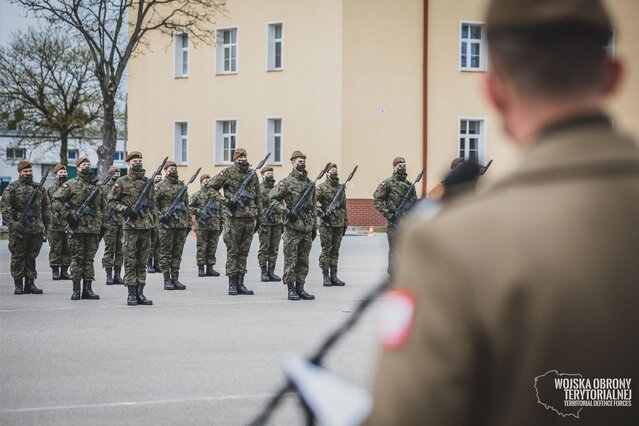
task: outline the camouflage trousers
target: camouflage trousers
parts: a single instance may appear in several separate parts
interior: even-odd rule
[[[216,252],[221,232],[220,230],[202,229],[196,229],[196,244],[197,248],[196,261],[198,266],[210,265],[211,266],[216,264]]]
[[[149,260],[156,262],[154,263],[159,263],[161,250],[161,246],[159,240],[159,231],[157,228],[153,228],[149,231],[151,231],[151,245],[149,253]]]
[[[99,246],[99,234],[81,233],[74,233],[69,236],[69,240],[72,248],[72,255],[70,273],[72,280],[77,280],[82,279],[91,280],[95,280],[94,263],[94,258]]]
[[[255,218],[237,218],[227,217],[224,229],[224,234],[223,238],[227,248],[226,275],[231,276],[238,274],[246,274],[247,257],[249,252],[253,236],[255,224]]]
[[[304,283],[309,270],[309,256],[313,241],[311,232],[303,232],[286,227],[284,230],[283,239],[284,245],[283,249],[284,253],[284,266],[283,283],[287,285],[297,283]]]
[[[392,226],[388,225],[387,228],[387,236],[389,249],[388,258],[388,265],[387,270],[388,274],[391,274],[394,267],[397,261],[396,254],[396,244],[397,230],[396,226]]]
[[[340,226],[338,227],[328,226],[321,222],[320,227],[320,237],[322,250],[319,259],[319,264],[322,271],[327,271],[331,268],[337,268],[338,264],[339,252],[343,235],[344,227]]]
[[[151,229],[125,229],[123,231],[122,243],[123,247],[123,254],[125,275],[123,277],[125,285],[146,284],[146,265],[151,249]]]
[[[54,267],[67,266],[71,264],[71,260],[72,250],[70,244],[69,235],[63,231],[56,231],[50,230],[48,238],[50,248],[49,255],[49,266]]]
[[[104,238],[105,245],[104,254],[102,260],[102,267],[104,268],[121,267],[123,263],[122,242],[123,228],[120,226],[110,226],[105,229]]]
[[[160,229],[159,234],[159,239],[161,248],[160,251],[159,265],[163,272],[178,272],[180,269],[184,245],[189,232],[191,228],[170,228],[168,229]]]
[[[11,255],[11,274],[14,279],[30,278],[37,279],[36,263],[36,259],[39,253],[43,243],[43,233],[38,233],[34,234],[24,233],[22,238],[15,238],[10,236],[9,241],[9,248]]]
[[[274,268],[278,257],[279,246],[283,230],[283,224],[277,224],[273,225],[263,225],[259,230],[259,240],[260,244],[258,254],[258,260],[260,268],[265,268],[269,265]]]

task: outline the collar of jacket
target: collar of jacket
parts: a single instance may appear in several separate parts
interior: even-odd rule
[[[275,185],[275,181],[269,182],[265,180],[263,180],[262,184],[264,188],[269,189],[275,188],[274,187]]]
[[[129,171],[129,175],[133,178],[137,180],[138,179],[143,179],[145,176],[145,172],[147,172],[143,169],[139,172],[138,172],[131,170]]]
[[[307,181],[308,171],[305,170],[301,172],[298,172],[294,167],[291,173],[291,176],[295,177],[297,179],[303,181]]]
[[[179,177],[177,177],[167,176],[165,179],[167,182],[174,185],[179,183]]]
[[[334,187],[338,187],[340,183],[339,180],[333,180],[332,178],[328,177],[326,181],[327,182],[329,186]]]

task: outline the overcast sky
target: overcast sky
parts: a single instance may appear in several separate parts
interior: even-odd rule
[[[9,0],[0,0],[0,45],[6,45],[9,39],[10,33],[14,31],[26,29],[28,26],[37,25],[37,20],[34,18],[25,18],[26,13],[20,6],[10,3]]]

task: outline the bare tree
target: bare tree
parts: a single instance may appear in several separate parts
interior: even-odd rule
[[[101,117],[101,102],[99,88],[92,73],[93,65],[90,53],[83,46],[79,46],[63,34],[50,28],[14,33],[8,46],[0,49],[0,108],[3,116],[12,117],[14,122],[7,121],[9,125],[19,131],[19,137],[33,144],[60,142],[60,162],[66,165],[67,159],[68,142],[70,137],[81,138],[91,132],[91,125]]]
[[[150,33],[157,32],[170,36],[178,32],[187,32],[194,45],[201,43],[210,44],[214,43],[213,25],[217,16],[224,13],[226,0],[11,0],[22,5],[37,16],[73,31],[84,43],[90,51],[94,62],[96,76],[99,82],[103,100],[103,128],[102,143],[98,150],[99,162],[99,173],[104,173],[112,163],[116,145],[117,134],[115,120],[116,97],[127,65],[132,55],[143,47],[147,47],[147,37]]]

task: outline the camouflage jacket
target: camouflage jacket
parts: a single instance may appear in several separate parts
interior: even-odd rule
[[[119,178],[115,183],[108,198],[107,209],[111,208],[118,213],[124,213],[128,208],[132,206],[140,194],[146,181],[149,179],[144,176],[145,171],[135,172],[131,170],[127,175]],[[139,217],[132,219],[134,229],[151,229],[156,227],[156,208],[152,207],[143,212]],[[150,202],[154,205],[155,201],[155,192],[154,188],[148,194]],[[128,225],[124,225],[124,229],[129,229]]]
[[[56,179],[53,184],[47,188],[47,193],[49,198],[51,210],[51,225],[50,230],[52,231],[63,232],[66,224],[65,217],[58,211],[54,210],[51,202],[54,194],[62,185],[59,179]]]
[[[194,215],[195,230],[221,230],[224,223],[223,211],[225,206],[224,197],[219,192],[209,188],[208,191],[203,188],[192,195],[189,200],[189,205],[191,214]],[[205,207],[209,199],[209,195],[213,195],[213,208],[216,208],[218,212],[216,216],[207,216],[204,220],[205,224],[203,224],[198,220],[203,208]]]
[[[18,180],[10,183],[5,189],[0,202],[0,209],[4,222],[7,226],[11,226],[15,221],[19,220],[21,214],[32,192],[38,183],[27,184]],[[45,189],[41,188],[31,207],[38,213],[25,227],[25,232],[31,234],[43,233],[49,226],[51,221],[51,217],[50,202]]]
[[[322,218],[323,224],[333,227],[341,227],[348,226],[348,222],[346,206],[346,195],[344,190],[340,198],[339,204],[334,213],[331,217],[324,218],[324,214],[333,200],[339,188],[339,181],[334,181],[328,177],[323,183],[318,186],[317,191],[317,198],[318,216]]]
[[[106,208],[111,192],[116,182],[112,179],[104,185],[102,193],[103,201],[105,208],[103,218],[103,227],[109,228],[116,227],[121,227],[123,222],[122,214],[118,213],[112,209]]]
[[[158,212],[158,221],[165,214],[177,196],[179,191],[184,187],[184,183],[177,178],[167,176],[159,183],[156,195],[156,204]],[[189,202],[188,192],[187,190],[180,201],[185,205],[187,211],[176,210],[175,216],[171,218],[167,224],[169,228],[190,228],[192,224],[191,219],[191,215],[188,210]]]
[[[293,170],[289,175],[278,183],[271,191],[269,195],[270,206],[274,208],[276,212],[286,216],[295,205],[308,184],[311,182],[306,171],[302,173]],[[310,192],[307,201],[310,209],[291,225],[293,229],[304,232],[311,232],[315,224],[316,217],[315,204],[315,190]]]
[[[250,168],[245,172],[240,171],[237,163],[220,172],[207,183],[206,188],[212,188],[218,191],[223,188],[225,200],[228,202],[239,188],[246,177],[252,171]],[[261,217],[262,213],[262,203],[260,197],[260,183],[256,174],[247,184],[247,189],[254,197],[249,200],[244,199],[245,207],[238,206],[233,216],[239,218],[252,218]]]
[[[275,186],[275,182],[269,183],[264,180],[263,179],[261,187],[261,199],[264,210],[264,214],[262,215],[261,224],[264,225],[278,225],[283,223],[283,218],[281,214],[275,212],[275,209],[270,209],[273,213],[272,217],[275,221],[269,221],[266,217],[266,213],[270,207],[269,195],[271,191]]]
[[[84,202],[98,183],[94,180],[78,176],[64,183],[53,195],[52,202],[52,210],[58,213],[60,218],[65,218],[71,213],[75,212]],[[88,213],[84,216],[84,222],[79,222],[74,232],[79,233],[99,234],[102,226],[102,217],[104,210],[103,200],[100,187],[98,194],[93,200],[89,207],[95,211],[96,217]]]
[[[401,203],[403,198],[411,183],[406,180],[401,180],[394,176],[391,176],[380,183],[373,195],[375,208],[385,217],[389,219],[399,206]],[[409,198],[411,207],[417,200],[417,198],[414,188]]]

